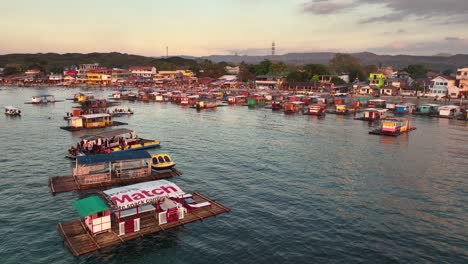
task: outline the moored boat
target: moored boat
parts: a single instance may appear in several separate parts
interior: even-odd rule
[[[50,103],[61,102],[61,101],[56,100],[54,95],[44,94],[46,95],[42,95],[34,96],[32,97],[30,102],[26,102],[26,104],[46,104]]]
[[[437,115],[439,111],[438,110],[440,106],[437,104],[422,104],[424,105],[417,106],[415,112],[413,112],[413,114],[420,115]]]
[[[10,116],[21,116],[21,110],[13,106],[5,106],[5,112],[4,110],[5,115]]]
[[[155,154],[157,155],[153,155],[151,159],[151,166],[153,170],[157,170],[157,171],[161,170],[165,170],[173,168],[176,164],[173,160],[170,155],[166,154]]]
[[[66,157],[74,159],[78,156],[83,156],[93,154],[104,154],[118,151],[120,152],[142,150],[159,147],[160,145],[160,141],[151,139],[146,139],[138,137],[135,131],[125,128],[121,128],[89,136],[83,136],[81,141],[69,149],[69,155]]]
[[[303,111],[305,103],[301,101],[295,101],[293,102],[285,102],[283,106],[283,110],[285,114],[299,113],[299,112]]]
[[[313,104],[306,107],[303,113],[305,115],[313,115],[320,116],[325,114],[326,112],[326,105],[324,104]]]

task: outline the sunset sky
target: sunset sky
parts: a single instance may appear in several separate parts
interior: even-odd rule
[[[73,52],[85,53],[114,51],[151,56],[165,55],[165,47],[168,46],[170,55],[192,55],[197,56],[219,54],[264,55],[270,53],[271,42],[276,41],[277,53],[330,51],[337,52],[355,52],[368,51],[380,54],[399,54],[432,55],[439,53],[468,53],[468,0],[197,0],[174,0],[170,1],[150,0],[117,1],[103,0],[60,1],[56,0],[16,0],[2,2],[2,13],[0,17],[0,54],[50,52],[62,53]]]

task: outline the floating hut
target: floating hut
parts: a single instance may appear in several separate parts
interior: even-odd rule
[[[187,194],[180,189],[176,184],[165,180],[159,180],[117,188],[105,191],[99,196],[93,196],[74,202],[75,207],[80,215],[80,219],[58,224],[57,227],[66,245],[74,256],[78,256],[112,246],[147,235],[157,233],[172,228],[230,211],[229,209],[199,193]]]
[[[182,173],[174,168],[158,173],[152,171],[151,166],[151,156],[146,150],[137,150],[135,151],[114,152],[107,154],[103,154],[82,156],[78,156],[75,161],[75,165],[72,175],[53,177],[49,178],[49,184],[52,194],[77,190],[91,189],[108,186],[134,183],[159,179],[163,179],[181,175]]]
[[[62,129],[70,131],[78,131],[84,129],[102,128],[107,127],[125,125],[128,123],[119,122],[111,120],[111,115],[106,113],[102,113],[100,114],[90,114],[70,117],[68,120],[69,124],[68,126],[59,127]]]
[[[380,124],[378,128],[369,132],[369,134],[381,135],[392,136],[397,136],[404,133],[408,133],[408,132],[416,129],[417,128],[411,126],[409,120],[405,118],[384,118],[386,119],[382,119]]]
[[[387,116],[387,109],[382,109],[370,108],[366,108],[368,109],[363,109],[362,116],[360,117],[355,118],[355,120],[372,121],[373,121],[386,118]]]

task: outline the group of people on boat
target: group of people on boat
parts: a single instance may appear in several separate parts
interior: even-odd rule
[[[8,115],[16,115],[20,116],[21,114],[21,110],[14,108],[7,108],[9,107],[5,108],[5,114]]]
[[[114,113],[131,113],[132,111],[129,107],[127,110],[119,108],[117,109],[115,109],[111,112]],[[108,109],[107,113],[109,114],[111,113]]]
[[[105,138],[99,138],[91,140],[83,139],[74,146],[73,146],[68,150],[71,157],[75,157],[81,154],[89,155],[90,154],[103,154],[112,152],[114,148],[118,147],[122,150],[129,148],[138,140],[135,132],[130,133],[130,138],[122,137],[121,136],[117,137],[113,137],[109,139]]]

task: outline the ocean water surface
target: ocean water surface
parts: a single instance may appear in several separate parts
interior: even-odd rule
[[[161,140],[161,149],[151,149],[149,153],[170,153],[184,175],[171,179],[186,192],[200,192],[230,208],[231,212],[173,229],[79,257],[73,257],[64,244],[56,228],[57,223],[79,218],[71,202],[89,195],[94,191],[64,193],[52,196],[47,185],[49,177],[71,174],[72,163],[64,158],[68,147],[90,132],[69,132],[58,128],[67,124],[62,117],[74,105],[69,101],[46,105],[23,104],[36,94],[54,94],[57,99],[70,98],[79,89],[50,88],[46,89],[4,88],[0,91],[0,106],[14,105],[22,109],[22,118],[0,117],[1,152],[0,161],[0,263],[16,263],[317,263],[468,263],[468,124],[462,121],[420,117],[411,117],[417,130],[397,138],[369,135],[369,124],[349,117],[331,115],[321,118],[299,115],[286,115],[266,109],[251,109],[239,106],[200,111],[168,103],[123,102],[122,106],[135,109],[134,116],[115,119],[129,124],[128,128],[136,130],[140,137]],[[105,98],[111,91],[99,91],[95,93]]]

